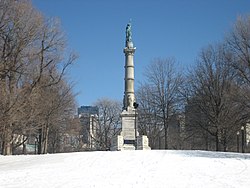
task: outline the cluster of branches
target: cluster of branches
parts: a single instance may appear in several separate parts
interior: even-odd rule
[[[141,133],[148,135],[152,149],[153,148],[203,149],[221,151],[236,151],[236,135],[243,125],[246,133],[246,126],[249,121],[250,76],[250,17],[241,18],[240,16],[232,29],[221,43],[207,46],[206,48],[202,49],[195,64],[189,72],[185,75],[176,68],[176,62],[172,59],[157,59],[150,64],[146,71],[146,81],[140,87],[137,92],[137,100],[140,105],[139,122],[139,126]]]
[[[38,136],[39,146],[38,153],[46,153],[48,149],[48,142],[49,134],[56,132],[55,130],[64,125],[71,115],[74,108],[74,97],[72,93],[72,87],[67,82],[64,75],[67,67],[73,63],[76,57],[73,53],[65,56],[65,38],[61,30],[58,20],[45,18],[42,14],[32,7],[31,1],[23,0],[18,1],[12,0],[1,0],[0,3],[0,143],[1,153],[5,155],[11,154],[13,150],[25,142],[32,135]],[[22,136],[21,140],[18,138]]]
[[[174,140],[178,140],[178,134],[173,134],[173,132],[179,132],[179,124],[175,121],[181,109],[180,108],[181,101],[180,90],[183,83],[183,77],[177,69],[177,65],[175,59],[171,58],[167,58],[165,59],[156,59],[146,68],[145,75],[146,79],[144,83],[141,84],[136,94],[139,105],[139,115],[138,119],[139,125],[139,131],[140,133],[149,137],[150,145],[152,149],[158,149],[162,148],[166,149],[171,148],[178,148],[178,143]],[[171,131],[173,129],[176,131]]]
[[[122,104],[118,101],[106,98],[102,98],[97,100],[93,105],[98,108],[98,114],[81,114],[79,118],[75,118],[75,123],[71,124],[70,132],[71,136],[77,137],[77,144],[75,144],[75,148],[71,151],[77,151],[96,150],[100,150],[102,151],[109,150],[111,146],[111,139],[118,134],[121,129],[120,115],[122,107]],[[64,150],[65,151],[69,151],[71,150]]]
[[[121,129],[120,115],[122,107],[121,103],[117,101],[105,98],[101,99],[98,99],[94,106],[97,106],[99,110],[99,118],[98,125],[96,129],[96,135],[95,139],[99,150],[108,150],[111,146],[111,140],[114,136],[118,134],[118,133]]]

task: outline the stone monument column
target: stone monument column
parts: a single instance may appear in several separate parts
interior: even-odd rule
[[[123,104],[123,110],[127,110],[128,111],[133,109],[133,103],[135,102],[134,87],[134,61],[133,59],[136,48],[134,47],[133,46],[131,29],[131,25],[129,22],[126,28],[126,40],[125,47],[123,51],[125,55],[125,67],[124,65],[125,71],[125,79],[124,77],[125,84]]]
[[[111,150],[133,150],[138,149],[142,150],[147,149],[151,149],[148,146],[148,138],[145,136],[139,136],[139,134],[136,130],[136,118],[137,112],[134,106],[135,101],[134,84],[134,54],[136,49],[133,45],[131,27],[131,23],[128,23],[126,29],[126,38],[125,47],[123,51],[125,55],[125,74],[124,81],[125,83],[123,103],[123,110],[120,115],[121,119],[122,129],[118,136],[114,137],[111,142]]]
[[[133,108],[133,103],[135,102],[134,87],[134,65],[133,58],[135,50],[135,48],[130,48],[126,47],[124,50],[125,56],[125,76],[124,81],[125,79],[125,84],[124,101],[124,105],[123,109],[125,110],[129,110],[129,108]]]

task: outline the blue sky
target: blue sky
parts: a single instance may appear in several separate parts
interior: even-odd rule
[[[52,17],[58,17],[61,21],[63,30],[66,34],[69,48],[77,52],[79,57],[76,63],[69,71],[70,78],[75,84],[74,92],[79,93],[76,98],[78,105],[92,105],[97,99],[104,98],[108,98],[122,101],[124,89],[124,57],[123,50],[125,43],[125,31],[126,25],[132,18],[132,40],[137,49],[134,56],[135,68],[135,90],[138,86],[138,83],[143,81],[143,73],[146,66],[156,58],[161,58],[174,57],[185,70],[194,63],[201,49],[209,44],[211,44],[221,41],[226,34],[230,31],[238,16],[243,15],[250,15],[250,0],[125,0],[32,0],[33,4],[37,8],[47,16]]]

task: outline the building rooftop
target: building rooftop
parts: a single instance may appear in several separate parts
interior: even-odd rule
[[[78,109],[78,116],[81,114],[98,115],[98,113],[99,111],[97,106],[80,106]]]

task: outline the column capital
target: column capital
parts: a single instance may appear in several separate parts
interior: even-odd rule
[[[123,51],[125,54],[126,55],[134,55],[136,48],[131,48],[125,47]]]

